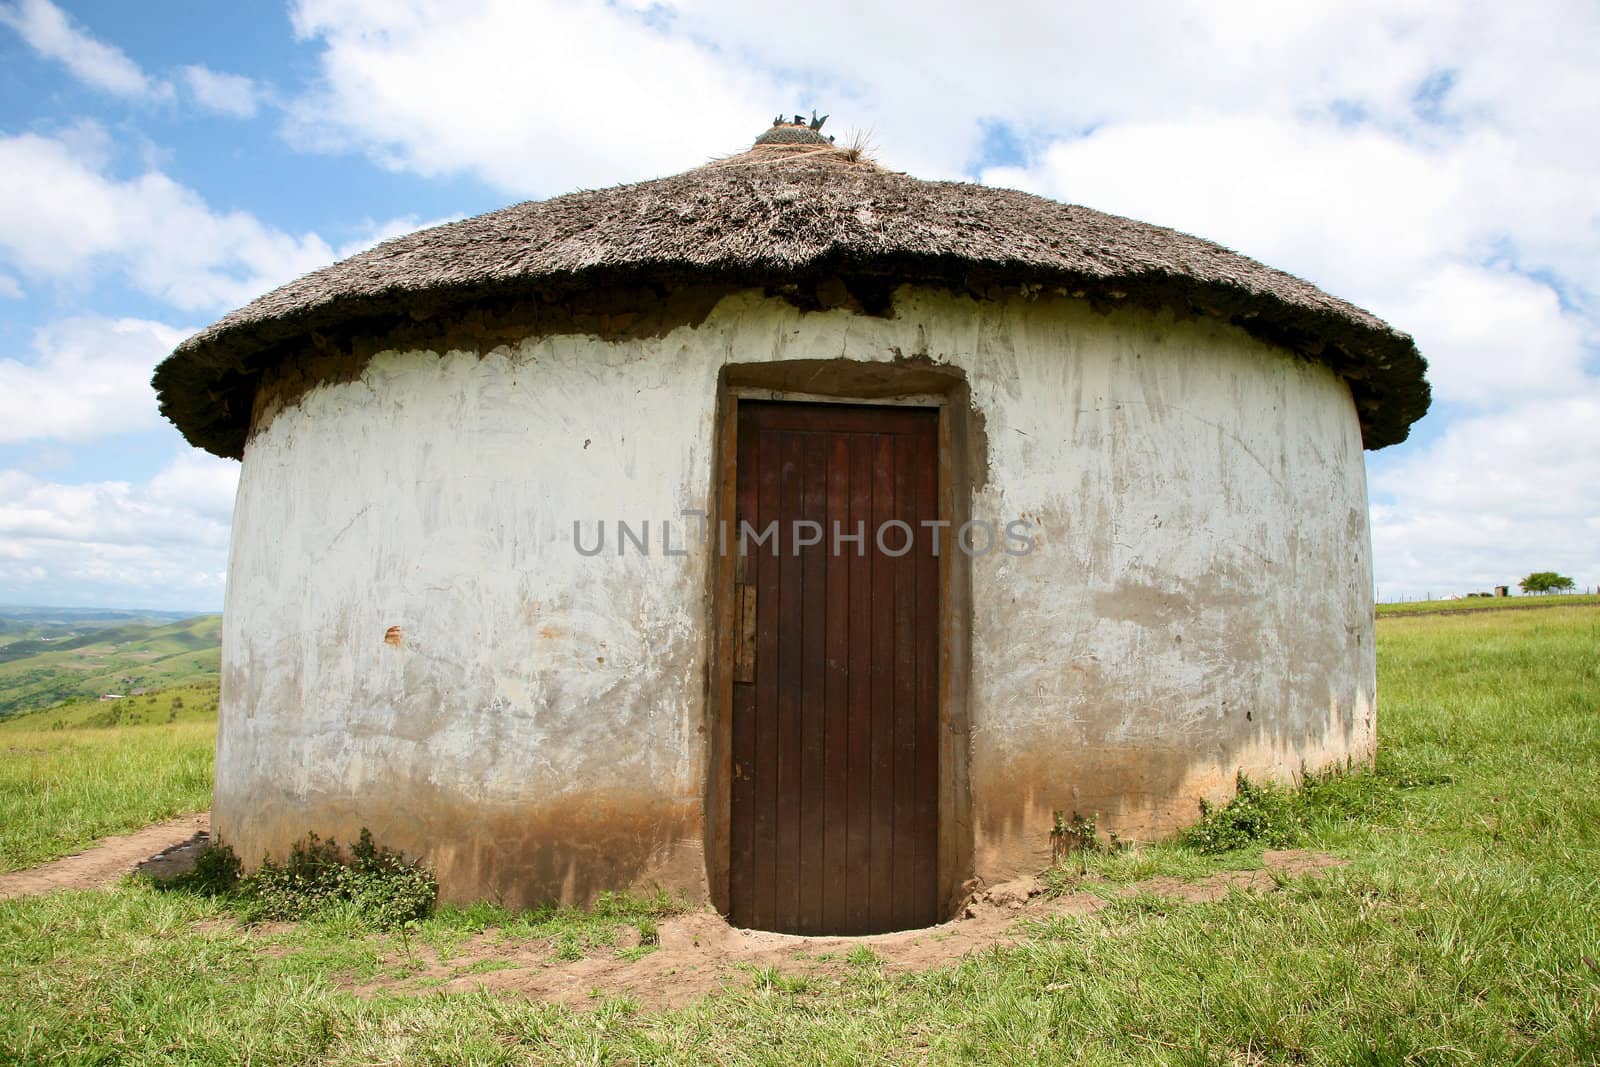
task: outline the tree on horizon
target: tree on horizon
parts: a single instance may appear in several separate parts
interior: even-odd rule
[[[1523,593],[1534,594],[1544,594],[1571,591],[1575,586],[1575,580],[1552,571],[1532,572],[1518,584]]]

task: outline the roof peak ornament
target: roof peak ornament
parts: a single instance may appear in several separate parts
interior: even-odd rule
[[[771,127],[755,140],[757,145],[792,144],[824,146],[834,144],[834,137],[821,135],[820,130],[830,115],[824,115],[819,117],[814,108],[809,120],[801,113],[793,114],[792,122],[783,112],[774,116]]]
[[[788,121],[782,113],[775,116],[772,123],[773,126],[791,125],[797,127],[805,127],[813,131],[819,131],[830,116],[825,114],[819,118],[814,108],[809,121],[801,114],[795,114],[792,121]]]

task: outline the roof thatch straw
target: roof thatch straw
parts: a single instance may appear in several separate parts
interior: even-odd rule
[[[436,323],[496,301],[570,302],[606,288],[757,287],[790,293],[837,277],[871,289],[916,282],[985,296],[1040,285],[1111,306],[1128,303],[1216,317],[1272,343],[1328,365],[1350,382],[1367,449],[1399,443],[1430,404],[1425,365],[1412,340],[1369,313],[1286,273],[1187,234],[1011,190],[962,183],[924,181],[879,168],[854,149],[834,148],[816,136],[770,144],[675,176],[523,204],[400,237],[275,289],[183,342],[154,372],[162,410],[193,443],[219,455],[239,457],[244,449],[255,392],[263,373],[313,348],[376,335],[423,319]]]

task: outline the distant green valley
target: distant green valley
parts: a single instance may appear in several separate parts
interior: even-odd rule
[[[115,694],[129,698],[160,689],[196,684],[215,686],[219,675],[221,615],[186,617],[170,613],[0,607],[0,719],[73,701]]]

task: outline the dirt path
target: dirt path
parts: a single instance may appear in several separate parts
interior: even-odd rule
[[[126,874],[138,871],[164,876],[180,873],[192,864],[193,855],[204,845],[209,833],[209,812],[199,812],[146,827],[131,834],[105,838],[84,852],[33,868],[0,875],[0,900],[45,893],[60,889],[90,889],[106,885]]]
[[[1014,942],[1018,920],[1090,914],[1108,906],[1102,895],[1087,891],[1048,899],[1036,878],[996,886],[969,906],[964,917],[926,929],[865,937],[805,937],[736,929],[709,911],[694,912],[661,922],[658,949],[634,959],[639,936],[633,927],[618,927],[615,948],[575,961],[555,960],[556,947],[551,941],[514,942],[491,930],[463,941],[444,958],[430,946],[412,944],[410,955],[390,955],[382,963],[400,974],[345,985],[359,994],[481,989],[580,1007],[597,1004],[596,995],[630,998],[646,1009],[676,1008],[729,985],[749,985],[754,968],[775,968],[785,976],[825,981],[842,977],[851,968],[847,956],[864,946],[877,956],[886,970],[921,970],[952,962],[970,953]],[[1161,877],[1117,889],[1116,897],[1148,893],[1188,901],[1216,901],[1235,888],[1273,892],[1280,877],[1311,874],[1344,865],[1342,860],[1323,854],[1291,850],[1265,853],[1263,869],[1220,873],[1197,881]]]

